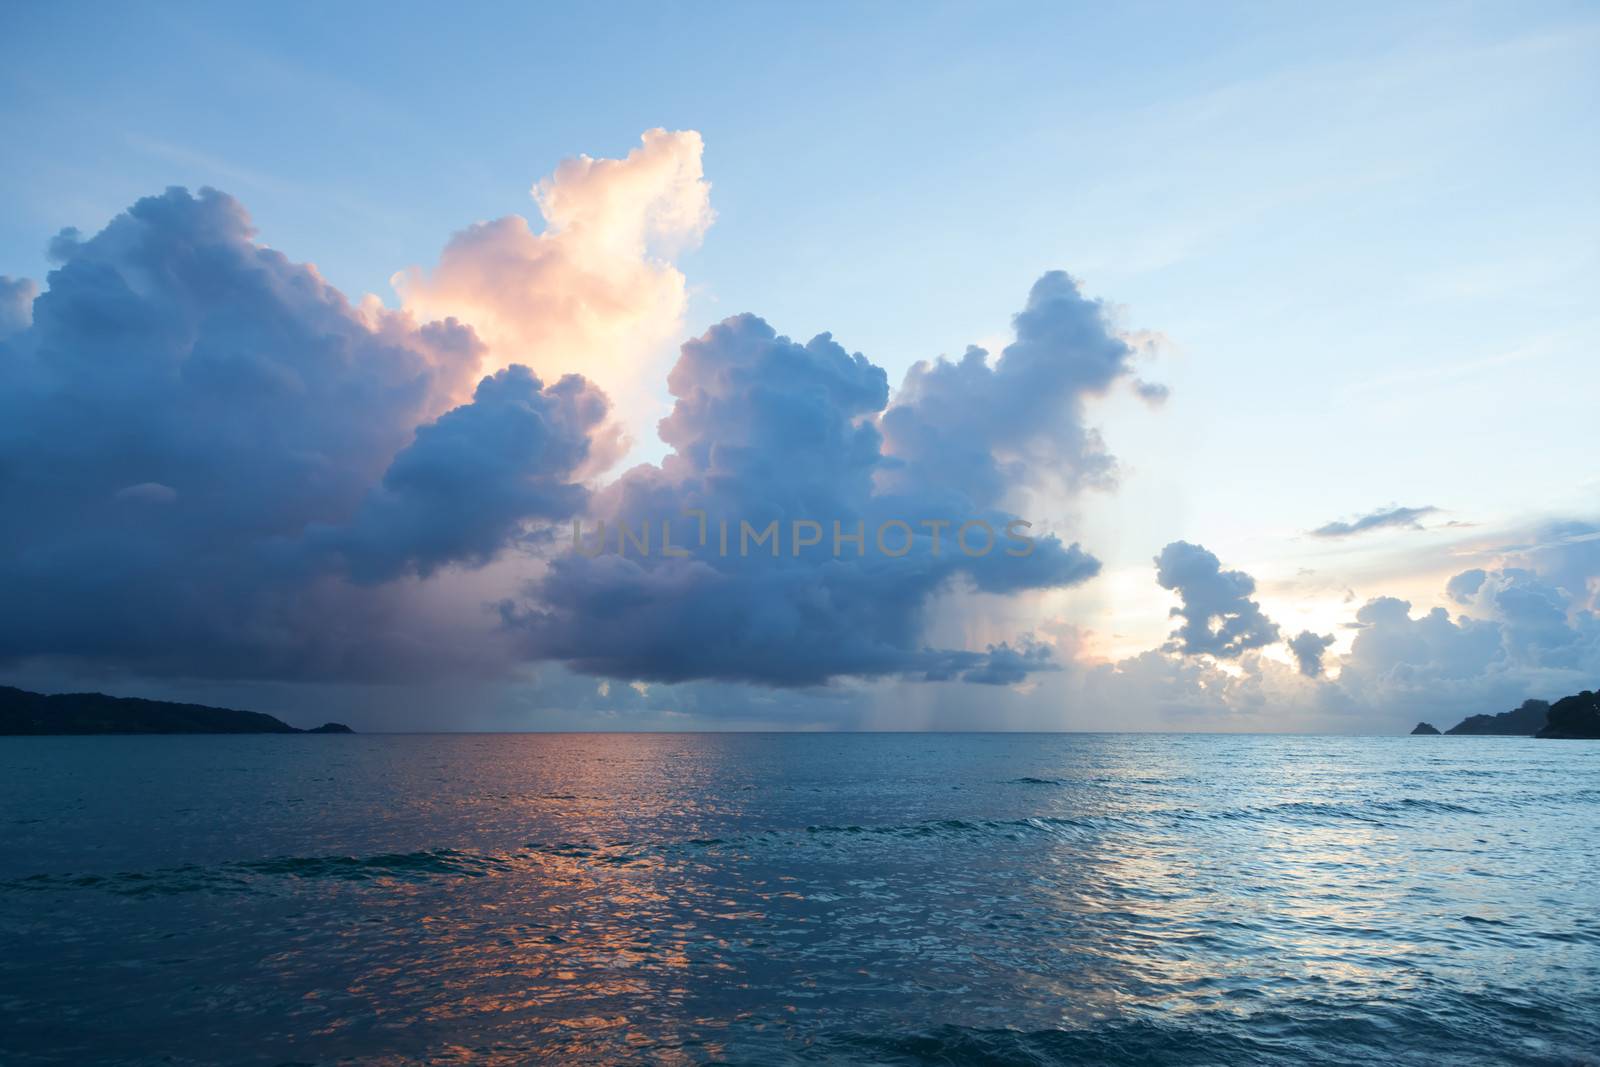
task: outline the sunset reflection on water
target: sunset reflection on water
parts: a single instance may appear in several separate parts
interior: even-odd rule
[[[1600,1009],[1592,824],[1598,795],[1581,789],[1577,749],[1468,742],[1424,754],[1407,740],[1013,735],[621,735],[295,739],[39,739],[21,758],[58,764],[54,776],[1,777],[15,845],[0,860],[0,918],[34,950],[0,962],[12,1042],[27,1048],[106,1048],[206,1062],[215,1034],[246,1035],[263,1062],[351,1059],[383,1063],[645,1062],[1000,1059],[1159,1058],[1160,1048],[1248,1050],[1243,1059],[1367,1053],[1401,1021],[1430,1035],[1427,1050],[1477,1048],[1485,1020],[1510,1033],[1548,1004],[1536,1037],[1553,1050],[1582,1047],[1581,1004]]]

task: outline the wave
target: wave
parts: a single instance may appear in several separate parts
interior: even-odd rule
[[[1384,826],[1391,818],[1412,816],[1481,817],[1487,813],[1462,804],[1416,798],[1345,803],[1294,801],[1249,807],[1210,809],[1174,808],[1074,816],[1038,815],[1015,819],[942,819],[880,824],[818,824],[722,837],[700,837],[654,842],[564,840],[526,843],[522,848],[493,854],[444,848],[364,856],[313,856],[225,862],[214,866],[191,865],[109,874],[41,874],[0,882],[0,892],[61,891],[92,889],[132,896],[201,892],[258,892],[274,880],[403,881],[482,877],[516,872],[542,857],[617,867],[628,867],[698,854],[735,854],[810,841],[827,850],[854,840],[995,839],[1016,841],[1035,836],[1090,842],[1113,833],[1149,831],[1167,825],[1217,821],[1356,821]]]
[[[190,865],[106,874],[38,874],[0,883],[0,891],[35,892],[56,892],[80,889],[96,889],[122,896],[156,896],[197,892],[256,893],[259,878],[328,879],[344,881],[397,880],[421,880],[440,877],[480,877],[507,866],[506,859],[446,849],[358,857],[343,856],[287,857],[250,861],[233,861],[209,867]]]
[[[1402,798],[1397,800],[1368,800],[1345,803],[1334,803],[1318,801],[1287,801],[1278,803],[1234,808],[1204,809],[1182,808],[1161,809],[1151,814],[1167,816],[1177,821],[1278,821],[1286,819],[1339,821],[1348,820],[1384,825],[1387,821],[1383,816],[1422,814],[1488,816],[1483,810],[1460,804],[1416,798]]]
[[[900,1034],[845,1033],[831,1036],[816,1058],[878,1064],[953,1064],[998,1065],[1097,1064],[1105,1065],[1210,1064],[1262,1063],[1284,1054],[1283,1042],[1256,1039],[1220,1030],[1166,1027],[1150,1023],[1130,1022],[1087,1029],[1030,1031],[950,1025]]]
[[[1302,999],[1255,1015],[1207,1014],[1189,1024],[1166,1024],[1146,1019],[1114,1020],[1074,1029],[1029,1030],[947,1024],[923,1030],[898,1033],[839,1032],[829,1036],[789,1062],[830,1061],[892,1065],[953,1064],[1000,1065],[1218,1065],[1283,1065],[1372,1063],[1489,1065],[1511,1064],[1586,1067],[1600,1062],[1585,1049],[1584,1030],[1552,1012],[1540,1011],[1541,1019],[1525,1020],[1512,1002],[1497,1002],[1491,997],[1469,995],[1422,1004],[1363,1005]],[[1539,1033],[1540,1037],[1519,1047],[1506,1044],[1506,1032]]]
[[[416,852],[383,854],[362,858],[343,856],[319,857],[296,857],[240,862],[228,865],[232,869],[262,874],[314,879],[325,878],[356,881],[377,878],[407,879],[440,876],[480,877],[504,866],[506,861],[500,858],[448,849],[437,849]]]

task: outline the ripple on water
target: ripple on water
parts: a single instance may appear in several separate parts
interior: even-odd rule
[[[26,777],[9,772],[19,750],[0,745],[0,791],[12,846],[0,854],[0,929],[30,951],[0,956],[5,1063],[67,1062],[597,1062],[1166,1063],[1591,1063],[1600,1011],[1600,905],[1591,762],[1583,746],[1463,746],[1423,759],[1401,739],[1068,737],[691,737],[352,738],[334,754],[236,739],[167,739],[168,744],[31,744]]]

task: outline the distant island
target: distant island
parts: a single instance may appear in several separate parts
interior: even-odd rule
[[[264,713],[181,703],[115,697],[97,693],[46,695],[0,685],[0,735],[189,734],[346,734],[354,732],[346,725],[331,722],[310,730],[298,729]]]
[[[1446,731],[1448,735],[1460,735],[1534,736],[1545,727],[1551,704],[1546,700],[1528,699],[1517,709],[1493,715],[1483,714],[1471,716]]]
[[[1549,708],[1547,725],[1537,733],[1538,737],[1565,739],[1600,739],[1600,693],[1585,691],[1579,694],[1561,699]]]
[[[1529,736],[1553,739],[1600,739],[1600,693],[1585,691],[1561,699],[1552,704],[1545,700],[1528,699],[1518,708],[1494,715],[1482,714],[1470,716],[1443,733],[1450,735],[1507,736]],[[1437,735],[1441,732],[1429,723],[1421,722],[1411,731],[1411,735]]]

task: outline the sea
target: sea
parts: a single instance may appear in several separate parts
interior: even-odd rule
[[[455,734],[451,735],[0,737],[0,1064],[1143,1064],[1600,1064],[1600,743],[1489,737],[1331,737],[1085,734]]]

